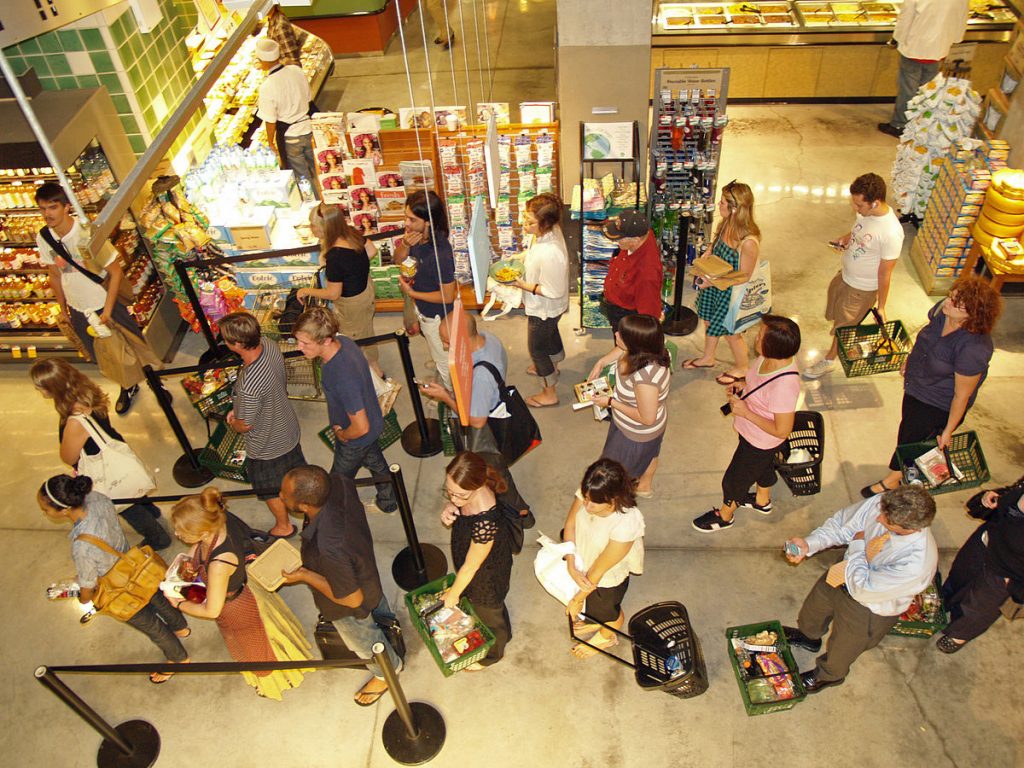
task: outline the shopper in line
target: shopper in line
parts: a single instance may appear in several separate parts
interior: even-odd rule
[[[754,199],[750,186],[734,180],[721,189],[718,202],[719,223],[709,252],[728,263],[731,268],[745,274],[749,279],[758,263],[760,255],[760,230],[754,219]],[[717,383],[728,386],[742,381],[748,367],[748,352],[746,342],[741,334],[732,333],[724,326],[734,291],[744,291],[744,284],[719,289],[703,277],[698,280],[700,288],[697,300],[697,312],[706,327],[702,357],[687,360],[681,365],[685,369],[711,368],[715,365],[718,343],[724,336],[734,357],[733,366],[716,378]]]
[[[588,379],[597,379],[608,364],[616,363],[615,385],[612,395],[600,395],[593,398],[595,404],[610,411],[611,421],[601,456],[621,463],[632,478],[639,478],[635,494],[646,499],[653,496],[653,481],[667,424],[667,402],[671,378],[671,362],[659,321],[648,315],[639,314],[623,317],[615,334],[615,348],[596,362]]]
[[[201,583],[205,585],[205,598],[202,603],[181,599],[171,599],[171,603],[187,616],[215,621],[232,659],[238,662],[267,662],[309,660],[311,647],[298,620],[279,595],[265,591],[255,580],[249,582],[246,570],[248,531],[244,523],[228,511],[225,501],[217,488],[209,486],[198,495],[186,496],[173,507],[172,516],[176,536],[190,548],[189,555]],[[277,670],[240,673],[260,696],[281,700],[283,691],[298,687],[303,678],[303,670]]]
[[[958,652],[967,643],[981,635],[1000,617],[1002,606],[1010,599],[1016,607],[1024,602],[1024,476],[1013,485],[993,491],[983,491],[968,501],[967,508],[970,515],[983,521],[959,550],[946,580],[942,586],[942,597],[951,619],[937,643],[937,648],[946,654]]]
[[[439,329],[442,319],[453,312],[458,289],[455,277],[454,255],[448,239],[449,228],[445,204],[434,191],[421,190],[411,194],[406,201],[404,228],[405,233],[398,243],[394,260],[398,264],[410,257],[416,262],[415,275],[411,280],[403,276],[398,277],[401,290],[415,305],[415,321],[408,317],[406,321],[407,330],[412,336],[421,331],[426,341],[439,378],[447,389],[451,386],[446,353],[441,342]]]
[[[894,137],[900,137],[907,122],[906,107],[921,87],[934,78],[940,70],[942,60],[947,56],[953,44],[962,40],[966,31],[969,15],[969,0],[904,0],[900,6],[900,12],[893,34],[899,53],[898,89],[893,114],[888,122],[878,124],[878,130]]]
[[[365,467],[376,480],[376,506],[381,512],[390,513],[398,510],[398,502],[390,480],[389,467],[378,441],[385,425],[368,364],[360,349],[350,338],[340,335],[336,315],[325,307],[312,307],[301,314],[294,326],[294,335],[300,350],[307,359],[319,358],[322,362],[321,383],[326,398],[329,421],[335,437],[334,459],[331,472],[354,478],[361,467]]]
[[[795,360],[800,344],[800,331],[796,323],[788,318],[771,314],[761,317],[761,327],[755,341],[756,358],[746,373],[744,386],[729,387],[729,411],[740,440],[722,480],[723,500],[721,507],[709,511],[694,519],[692,525],[698,532],[711,533],[732,527],[737,508],[747,508],[764,515],[772,513],[771,488],[776,482],[775,455],[779,447],[788,437],[793,428],[797,403],[800,395],[800,380]],[[749,492],[753,484],[755,493]]]
[[[991,334],[1002,308],[1002,299],[989,282],[979,277],[970,275],[962,277],[954,284],[948,296],[929,309],[927,324],[919,333],[903,369],[904,390],[901,419],[896,446],[935,439],[939,448],[948,448],[954,431],[963,421],[987,375],[994,349]],[[894,451],[889,464],[890,472],[880,482],[862,488],[861,494],[866,498],[897,486],[901,481],[903,467]]]
[[[309,522],[302,532],[302,565],[294,571],[282,573],[287,584],[306,583],[322,618],[332,622],[347,647],[361,659],[371,660],[373,644],[382,643],[394,669],[400,671],[403,663],[379,626],[397,621],[381,586],[374,553],[372,536],[354,481],[336,473],[329,474],[319,467],[309,465],[289,471],[282,486],[281,499],[292,514],[304,515]],[[374,661],[366,665],[373,675],[355,694],[354,701],[361,706],[369,706],[377,702],[388,689],[381,670]]]
[[[58,430],[61,460],[76,471],[82,455],[95,456],[102,450],[90,434],[87,422],[91,421],[91,426],[111,439],[124,442],[123,436],[111,425],[109,417],[109,398],[94,382],[65,360],[57,358],[48,358],[36,361],[30,370],[30,376],[36,388],[44,398],[52,401],[59,418]],[[141,544],[150,546],[157,551],[170,545],[172,539],[157,520],[161,515],[160,509],[150,501],[129,505],[119,513],[143,538]]]
[[[643,574],[645,520],[636,505],[635,482],[620,463],[607,458],[601,458],[588,467],[568,513],[563,530],[563,540],[575,543],[575,555],[565,556],[568,573],[580,589],[568,604],[565,612],[574,619],[575,634],[586,639],[593,647],[608,648],[617,644],[617,635],[605,628],[580,618],[581,611],[594,621],[619,629],[624,621],[622,603],[629,585],[630,574]],[[597,653],[594,648],[579,642],[570,650],[574,656],[583,660]]]
[[[795,537],[787,541],[787,558],[794,564],[830,547],[846,546],[845,557],[822,574],[805,600],[798,617],[798,628],[784,627],[787,642],[815,653],[821,650],[823,636],[831,629],[824,654],[818,656],[815,668],[800,674],[802,683],[808,694],[843,683],[851,666],[862,653],[878,645],[919,593],[930,584],[936,572],[938,552],[930,527],[935,515],[935,502],[922,486],[902,487],[842,509],[805,538]]]
[[[88,223],[80,221],[72,215],[72,206],[63,188],[54,182],[45,182],[35,190],[35,200],[45,223],[36,238],[40,263],[48,269],[49,283],[63,315],[68,320],[90,359],[97,360],[94,338],[90,333],[91,325],[116,326],[135,338],[131,347],[145,358],[136,363],[132,377],[135,382],[143,380],[142,365],[160,365],[159,358],[148,346],[136,321],[117,297],[125,277],[116,249],[107,243],[97,259],[84,259],[80,249],[88,245],[90,237]],[[126,414],[139,390],[138,383],[122,388],[115,404],[115,412],[120,415]],[[125,373],[106,370],[100,372],[110,380],[121,382]]]
[[[443,493],[447,503],[441,513],[441,522],[451,530],[451,548],[455,579],[443,598],[446,607],[457,607],[462,596],[469,599],[481,620],[495,636],[495,642],[484,659],[469,666],[469,670],[477,670],[496,663],[503,658],[506,646],[512,636],[511,622],[505,600],[509,590],[513,558],[513,525],[520,525],[518,511],[508,506],[500,497],[507,489],[500,475],[477,454],[463,450],[447,466]]]
[[[902,252],[904,232],[895,212],[885,201],[887,189],[884,181],[878,174],[868,173],[856,178],[849,187],[851,205],[855,213],[855,222],[851,230],[833,242],[842,253],[841,267],[829,285],[826,298],[825,319],[832,322],[832,343],[826,355],[803,372],[805,379],[818,379],[835,369],[838,353],[837,328],[859,324],[874,306],[884,318],[893,270]]]
[[[227,314],[218,323],[222,339],[228,349],[240,357],[242,366],[234,386],[233,407],[226,417],[227,427],[244,436],[249,481],[258,498],[266,503],[276,522],[269,532],[272,538],[287,538],[297,534],[297,527],[291,523],[278,494],[283,477],[289,469],[306,464],[300,441],[301,433],[297,417],[288,398],[285,361],[277,343],[263,339],[258,321],[250,312],[241,311]]]
[[[281,169],[294,171],[297,181],[304,178],[309,184],[314,197],[320,198],[312,141],[312,124],[309,118],[312,102],[309,84],[300,65],[282,63],[281,47],[274,39],[263,37],[256,41],[255,57],[267,75],[259,87],[257,117],[264,122],[268,144],[278,156]]]
[[[340,207],[321,203],[310,210],[310,222],[312,233],[321,240],[321,262],[325,268],[326,288],[300,288],[296,294],[299,299],[310,297],[332,301],[341,333],[354,340],[374,336],[375,295],[373,283],[370,277],[370,261],[376,253],[376,247],[360,233],[349,225],[346,214]],[[376,345],[361,347],[371,367],[380,378],[384,378],[379,363],[379,353]]]
[[[73,477],[63,474],[49,478],[39,489],[36,499],[40,509],[52,522],[71,522],[71,552],[75,565],[80,592],[78,598],[81,604],[89,604],[95,595],[99,579],[113,567],[118,559],[97,545],[79,537],[86,535],[96,537],[118,552],[127,552],[129,547],[110,499],[92,490],[92,479],[86,476]],[[180,641],[191,633],[183,616],[170,605],[161,591],[157,590],[147,604],[125,623],[143,633],[161,650],[168,662],[185,663],[191,659]],[[148,677],[152,683],[159,684],[168,681],[173,673],[153,673]]]
[[[425,4],[431,17],[438,29],[438,34],[433,41],[435,45],[440,45],[443,50],[448,50],[455,41],[455,34],[451,27],[451,23],[454,19],[454,14],[451,8],[452,0],[426,0]],[[455,6],[460,6],[456,1]]]
[[[542,391],[526,399],[527,404],[536,408],[558,405],[559,401],[556,390],[558,375],[558,364],[566,357],[558,328],[559,319],[569,310],[569,258],[560,224],[563,206],[559,197],[552,193],[542,193],[528,201],[523,217],[523,232],[533,237],[530,247],[524,253],[525,274],[514,282],[523,292],[523,304],[528,323],[527,332],[527,344],[532,363],[527,369],[527,373],[541,378]]]
[[[663,315],[663,304],[661,296],[663,273],[659,248],[647,218],[641,211],[627,210],[608,221],[603,230],[606,237],[616,242],[618,249],[609,262],[601,308],[609,322],[613,333],[617,330],[621,319],[630,314],[645,314],[660,319]]]

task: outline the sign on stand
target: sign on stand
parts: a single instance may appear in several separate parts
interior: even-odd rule
[[[469,347],[469,337],[467,319],[461,299],[457,298],[455,302],[450,327],[448,357],[448,365],[460,423],[464,426],[469,426],[473,371],[472,352]]]

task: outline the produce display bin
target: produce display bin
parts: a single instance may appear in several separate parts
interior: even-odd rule
[[[896,454],[902,468],[905,482],[921,482],[932,495],[942,494],[977,487],[990,480],[991,476],[978,437],[974,431],[953,434],[948,451],[948,458],[963,476],[959,481],[952,479],[939,485],[932,485],[922,473],[918,472],[920,477],[916,479],[910,476],[911,467],[917,470],[913,461],[937,446],[936,439],[896,446]]]
[[[247,470],[248,460],[246,456],[240,463],[235,461],[235,457],[238,452],[244,452],[244,435],[231,430],[226,423],[221,422],[217,425],[206,447],[198,456],[199,463],[208,469],[217,477],[228,480],[244,483],[248,482]]]
[[[787,642],[780,621],[769,621],[727,628],[725,634],[727,641],[727,651],[747,714],[751,716],[789,710],[806,697],[806,692],[801,681],[799,670]],[[747,684],[731,644],[732,638],[753,636],[762,631],[771,631],[776,633],[778,638],[777,645],[779,654],[785,662],[792,680],[795,694],[791,699],[761,703],[752,702],[747,688]]]
[[[836,329],[839,359],[845,374],[850,378],[899,370],[909,355],[912,345],[908,334],[900,320],[886,322],[882,325],[862,325],[841,327]],[[874,350],[888,339],[894,347],[889,354],[877,354],[861,355],[862,344]]]
[[[414,607],[414,599],[421,595],[441,592],[449,588],[454,582],[455,574],[450,573],[445,576],[424,585],[405,594],[405,603],[412,622],[442,674],[447,677],[483,659],[494,644],[495,638],[491,631],[478,617],[469,600],[465,596],[460,599],[459,608],[474,618],[476,626],[484,638],[484,643],[472,652],[452,661],[446,662],[441,656],[431,636],[426,623]]]

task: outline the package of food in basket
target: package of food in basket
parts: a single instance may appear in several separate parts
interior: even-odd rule
[[[429,631],[437,649],[444,661],[449,662],[461,657],[482,645],[485,641],[476,626],[475,619],[457,607],[448,608],[442,607],[426,615]]]
[[[964,478],[963,472],[953,463],[952,458],[948,461],[943,451],[936,447],[915,459],[915,464],[931,486],[938,486],[950,481],[954,478],[958,481]]]

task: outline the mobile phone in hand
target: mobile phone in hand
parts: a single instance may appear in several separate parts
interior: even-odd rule
[[[786,555],[794,557],[799,557],[801,553],[800,547],[795,543],[787,541],[785,544],[785,551]]]

